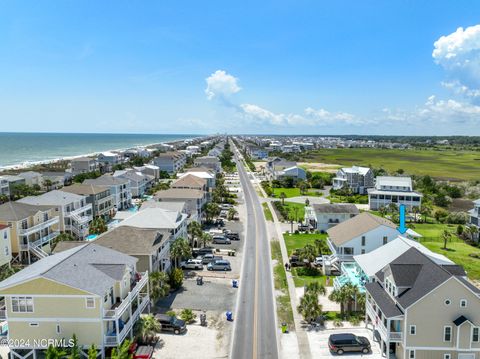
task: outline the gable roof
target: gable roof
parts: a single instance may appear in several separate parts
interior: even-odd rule
[[[340,246],[354,238],[371,231],[381,226],[390,227],[388,228],[396,229],[396,225],[387,219],[376,216],[367,212],[364,212],[343,222],[327,230],[330,241],[334,243],[336,246]]]
[[[37,278],[43,278],[51,280],[97,295],[102,296],[114,285],[121,273],[124,273],[127,268],[134,269],[137,259],[114,250],[91,243],[88,243],[44,258],[34,263],[13,275],[0,283],[0,290],[9,287],[17,285],[23,282]],[[105,266],[98,268],[103,265],[108,265],[108,271]]]
[[[56,206],[61,205],[65,205],[85,199],[85,196],[80,195],[66,192],[58,190],[53,190],[37,196],[31,196],[25,197],[17,201],[17,202],[30,204],[35,205],[51,205]]]
[[[128,179],[119,177],[114,177],[111,175],[106,174],[94,179],[87,179],[82,183],[85,184],[89,184],[101,186],[107,186],[120,185],[125,184],[129,182]]]
[[[204,179],[197,176],[189,173],[184,176],[181,177],[172,183],[171,188],[192,188],[203,189],[204,186],[206,186],[207,181]]]
[[[118,226],[128,226],[147,229],[173,229],[178,227],[182,221],[186,219],[188,215],[180,213],[176,211],[171,211],[160,208],[148,208],[137,212],[120,222]]]
[[[82,195],[95,195],[109,190],[103,186],[98,186],[91,184],[82,184],[76,183],[69,186],[65,186],[60,189],[61,191],[71,193]]]
[[[312,207],[314,208],[315,212],[322,213],[334,213],[341,214],[343,213],[358,214],[359,212],[358,208],[353,204],[337,204],[326,203],[322,204],[313,204]]]
[[[411,177],[399,176],[379,176],[377,177],[376,178],[376,184],[379,186],[402,186],[412,188],[412,181]]]
[[[156,201],[152,199],[153,200],[148,200],[141,203],[140,210],[143,210],[149,208],[160,208],[166,210],[180,212],[184,212],[186,207],[186,203],[181,201]]]
[[[13,221],[17,221],[22,220],[34,215],[40,211],[46,211],[54,207],[53,206],[35,205],[24,203],[18,202],[14,202],[10,201],[0,205],[0,220]]]
[[[169,238],[170,234],[168,230],[160,231],[156,229],[147,229],[128,226],[119,226],[111,230],[102,234],[95,239],[94,243],[129,255],[151,255],[155,253],[163,242]]]
[[[200,199],[204,197],[205,193],[203,190],[183,188],[170,188],[172,189],[156,191],[155,198],[162,199]]]

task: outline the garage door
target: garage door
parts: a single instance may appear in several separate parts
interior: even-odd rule
[[[474,353],[471,353],[467,354],[458,354],[458,359],[475,359],[475,355]]]

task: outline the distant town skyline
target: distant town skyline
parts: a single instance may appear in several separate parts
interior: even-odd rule
[[[438,1],[431,4],[399,1],[346,2],[306,1],[280,1],[228,3],[217,1],[180,3],[132,2],[5,2],[0,5],[0,33],[4,34],[0,53],[0,114],[3,132],[34,132],[208,134],[213,133],[290,135],[480,135],[480,28],[478,17],[480,3],[462,1]]]

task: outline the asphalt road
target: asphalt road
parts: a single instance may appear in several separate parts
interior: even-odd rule
[[[246,231],[243,270],[240,280],[240,289],[237,300],[238,305],[236,314],[231,355],[232,359],[278,358],[278,352],[274,306],[274,296],[272,286],[272,278],[270,249],[265,220],[262,207],[245,169],[238,161],[238,172],[244,193],[247,212],[247,227]]]

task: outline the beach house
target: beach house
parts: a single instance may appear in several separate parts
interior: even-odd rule
[[[112,177],[118,178],[122,178],[128,180],[130,184],[130,189],[132,197],[141,197],[146,194],[146,191],[154,185],[155,177],[133,170],[123,170],[115,171]]]
[[[375,187],[368,189],[369,205],[370,210],[377,210],[382,207],[386,207],[391,204],[399,205],[404,204],[407,210],[412,210],[413,207],[420,208],[423,195],[414,191],[412,181],[410,177],[377,176],[375,183]]]
[[[327,203],[323,204],[315,204],[305,207],[305,222],[313,229],[319,230],[321,233],[326,232],[330,228],[351,218],[360,213],[357,207],[353,204],[332,204]]]
[[[194,166],[197,167],[202,167],[207,168],[215,173],[215,174],[221,172],[221,169],[222,170],[220,161],[217,157],[213,156],[201,156],[203,157],[198,157],[194,159]]]
[[[132,196],[130,184],[130,181],[127,179],[119,177],[114,177],[108,174],[106,174],[94,179],[88,179],[83,182],[83,184],[92,185],[109,189],[112,196],[113,200],[114,209],[119,210],[126,210],[131,207],[132,200]]]
[[[38,196],[31,196],[20,199],[18,202],[32,205],[49,206],[54,207],[55,215],[58,215],[60,219],[59,227],[60,231],[69,233],[80,239],[84,239],[89,234],[89,224],[93,218],[92,205],[87,202],[86,196],[66,192],[58,190],[54,190]]]
[[[114,215],[114,201],[109,188],[107,187],[85,184],[75,184],[63,187],[60,191],[81,195],[86,197],[86,203],[92,205],[92,213],[93,217],[101,217],[107,221]]]
[[[477,233],[473,235],[474,239],[478,241],[479,236],[478,235],[478,231],[480,228],[480,199],[476,199],[478,200],[473,201],[474,208],[468,211],[469,217],[469,225],[472,226],[476,227],[477,231]]]
[[[381,351],[384,355],[394,354],[396,358],[413,359],[435,358],[442,359],[478,359],[480,352],[479,330],[480,320],[480,290],[469,282],[461,266],[442,265],[437,263],[413,246],[377,272],[373,281],[365,285],[366,293],[366,325],[380,341]]]
[[[186,163],[187,157],[184,153],[177,151],[171,152],[161,153],[153,159],[153,164],[159,167],[160,171],[164,171],[171,174],[178,172],[184,167]]]
[[[367,194],[367,190],[374,187],[374,178],[373,171],[367,167],[354,166],[350,167],[345,167],[338,170],[335,176],[332,181],[334,190],[345,189],[349,189],[352,193],[357,194]]]
[[[189,221],[196,221],[201,222],[203,218],[203,207],[207,202],[207,192],[200,190],[196,189],[176,188],[172,188],[167,190],[163,190],[156,192],[154,196],[155,200],[160,201],[165,201],[169,202],[174,201],[181,202],[185,202],[189,219]]]
[[[98,161],[94,158],[88,157],[79,157],[71,160],[71,173],[74,175],[78,175],[78,174],[94,172],[95,171],[100,170],[100,166]]]
[[[148,272],[141,273],[136,269],[137,259],[106,247],[94,244],[85,244],[45,258],[34,263],[0,283],[0,296],[4,298],[5,309],[0,312],[1,319],[7,322],[7,329],[0,334],[8,344],[13,358],[23,359],[39,357],[39,351],[47,349],[52,340],[63,341],[67,347],[74,334],[84,356],[93,343],[99,352],[99,358],[105,358],[106,348],[119,346],[126,338],[133,338],[133,329],[141,314],[149,311]]]
[[[5,224],[0,224],[0,267],[2,267],[6,265],[10,265],[11,260],[12,258],[11,243],[10,232],[11,234],[10,226]]]
[[[18,263],[29,264],[35,259],[40,259],[46,257],[50,251],[50,244],[60,233],[60,221],[59,216],[54,207],[49,205],[34,205],[11,201],[0,205],[0,225],[9,226],[10,251],[14,262]]]

